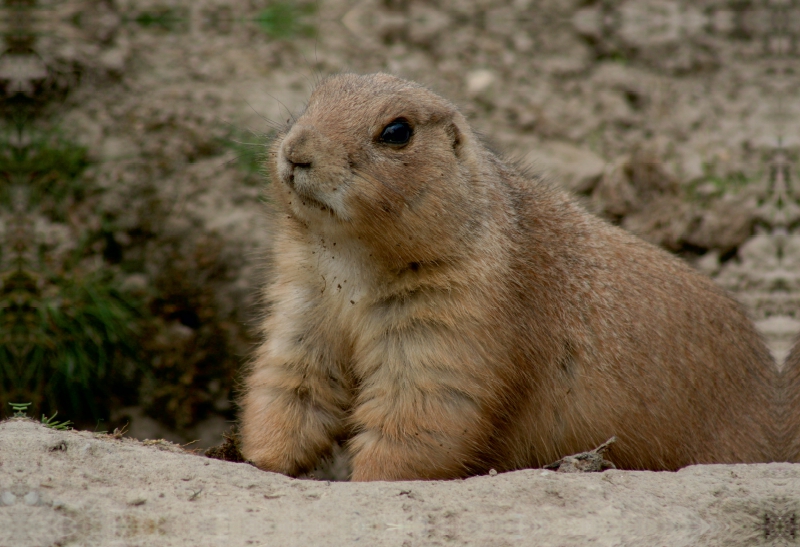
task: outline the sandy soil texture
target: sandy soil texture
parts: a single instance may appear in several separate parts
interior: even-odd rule
[[[19,547],[60,545],[329,546],[507,545],[568,546],[591,545],[746,546],[794,544],[797,536],[797,492],[800,488],[800,465],[786,464],[694,466],[675,473],[611,471],[588,474],[562,474],[538,469],[447,482],[337,483],[298,480],[258,470],[246,464],[222,462],[187,453],[176,446],[162,441],[141,442],[85,432],[54,431],[28,420],[13,419],[0,424],[0,545]]]

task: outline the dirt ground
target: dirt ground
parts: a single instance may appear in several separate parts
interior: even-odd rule
[[[212,368],[223,345],[226,370],[240,368],[249,352],[258,315],[257,292],[265,274],[262,251],[270,240],[261,193],[260,155],[274,128],[302,108],[315,82],[331,73],[385,71],[422,82],[455,102],[494,148],[571,189],[587,208],[688,260],[734,294],[764,333],[779,365],[800,330],[800,190],[796,190],[800,144],[800,75],[797,71],[800,9],[794,1],[653,0],[631,1],[488,0],[275,2],[264,0],[52,0],[34,10],[35,55],[0,56],[0,83],[24,91],[47,80],[52,96],[44,107],[49,123],[88,151],[90,163],[81,180],[102,190],[96,208],[114,222],[110,240],[122,258],[119,283],[135,292],[171,280],[200,294],[216,337],[179,313],[167,314],[153,344],[164,353],[164,372],[187,355],[208,354]],[[520,538],[539,537],[538,545],[627,544],[746,545],[796,542],[796,530],[782,524],[799,472],[787,465],[694,467],[675,474],[613,472],[595,476],[557,477],[536,470],[450,483],[351,485],[302,482],[180,453],[173,448],[36,428],[25,421],[0,424],[0,545],[103,544],[168,544],[337,545],[520,544]],[[204,411],[198,420],[179,424],[139,403],[116,409],[110,424],[128,423],[130,436],[215,445],[235,413],[235,383],[203,383]],[[36,217],[35,226],[53,257],[74,247],[74,234],[61,223]],[[46,527],[20,525],[16,513],[72,522],[65,540],[43,535]],[[31,472],[26,450],[35,455],[45,472]]]
[[[296,480],[248,466],[195,456],[163,441],[140,442],[87,432],[55,431],[28,420],[13,419],[0,424],[0,545],[19,547],[61,545],[270,546],[355,545],[412,547],[426,545],[493,546],[531,545],[542,546],[769,546],[796,544],[800,464],[774,464],[692,466],[675,473],[617,471],[583,474],[561,474],[539,469],[450,481],[352,483]]]

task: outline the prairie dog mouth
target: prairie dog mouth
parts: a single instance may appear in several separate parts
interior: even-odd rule
[[[299,201],[304,208],[316,209],[335,215],[335,211],[330,205],[316,197],[303,193],[296,188],[292,188],[292,192],[294,195],[293,201]]]

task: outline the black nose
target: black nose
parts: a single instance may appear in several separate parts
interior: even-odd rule
[[[284,156],[291,166],[292,171],[296,168],[311,168],[313,156],[309,149],[309,145],[307,132],[301,131],[285,144],[284,149]]]
[[[309,161],[293,161],[288,156],[286,159],[289,166],[290,167],[289,172],[287,179],[288,184],[293,187],[294,183],[295,170],[298,168],[303,169],[309,169],[313,164]]]

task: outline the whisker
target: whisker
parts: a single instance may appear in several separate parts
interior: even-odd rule
[[[243,154],[236,156],[229,160],[223,161],[222,165],[227,167],[236,162],[247,155]]]
[[[261,142],[257,142],[255,143],[239,141],[234,139],[230,139],[230,142],[232,142],[240,145],[247,146],[261,147],[265,146],[265,143]]]
[[[304,53],[301,52],[301,55],[305,63],[309,68],[312,73],[309,75],[303,74],[298,68],[295,72],[301,75],[306,81],[309,85],[312,92],[318,86],[319,82],[318,74],[319,74],[309,62]],[[316,58],[316,40],[315,42],[315,60]]]
[[[245,102],[256,115],[264,121],[265,121],[270,128],[277,131],[281,131],[286,127],[286,123],[278,122],[270,118],[265,116],[256,110],[249,102],[245,100]],[[296,122],[296,118],[291,112],[285,104],[272,95],[268,93],[265,94],[280,104],[286,111],[289,115],[293,123]]]

